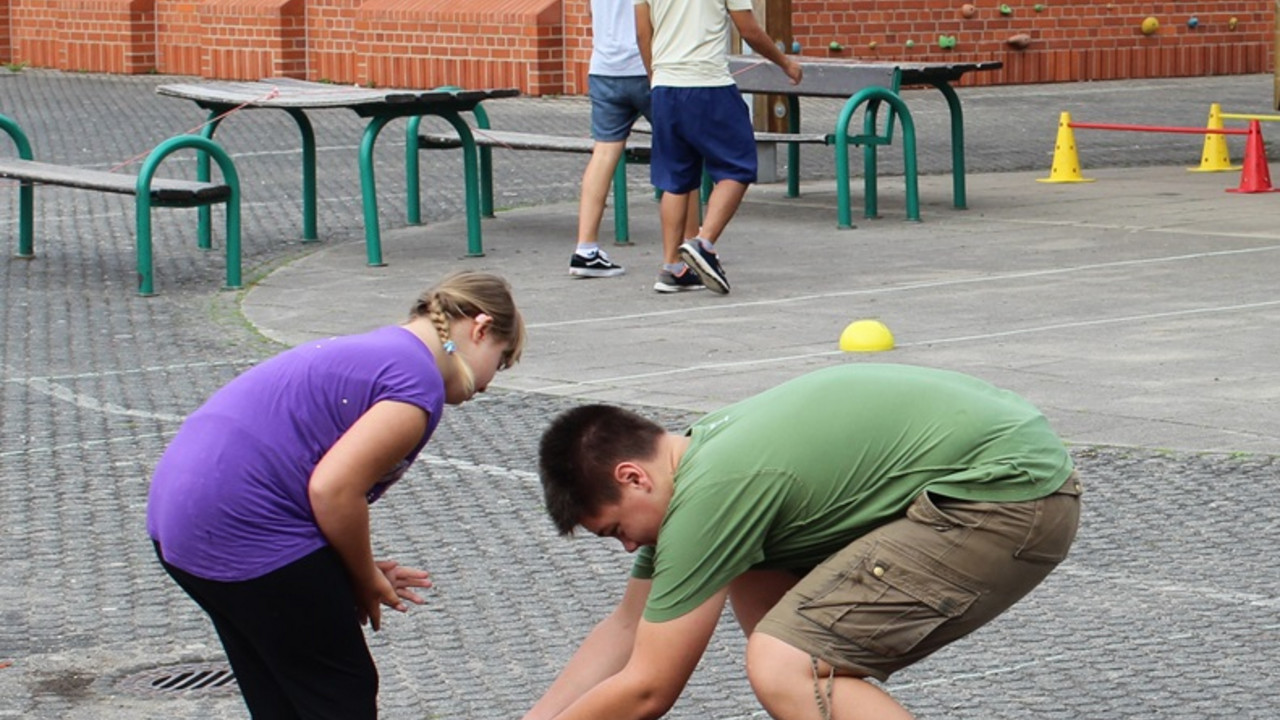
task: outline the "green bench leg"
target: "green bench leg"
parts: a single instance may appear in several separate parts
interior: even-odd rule
[[[360,146],[358,161],[361,179],[362,201],[366,240],[367,264],[372,267],[380,267],[385,265],[382,256],[375,174],[373,164],[373,151],[378,134],[392,118],[383,116],[372,118],[364,130]]]
[[[481,216],[493,217],[491,152],[488,147],[477,147],[469,125],[455,111],[438,114],[455,128],[462,144],[464,171],[464,191],[468,241],[468,257],[483,257]],[[406,200],[408,224],[421,224],[420,196],[421,192],[418,132],[422,116],[409,118],[406,134],[406,154],[405,158],[407,195]],[[482,130],[488,128],[488,118],[479,105],[473,111],[477,118],[477,125]],[[370,249],[370,265],[374,264],[372,249]],[[379,246],[378,253],[378,264],[382,264]]]
[[[787,197],[794,198],[799,196],[800,156],[800,148],[799,143],[788,143],[787,152]],[[788,132],[795,134],[800,132],[800,105],[798,96],[790,95],[788,99]]]
[[[413,116],[408,119],[406,128],[405,147],[406,195],[406,220],[409,225],[421,225],[421,195],[419,145],[419,132],[422,116]]]
[[[851,97],[842,110],[835,126],[836,168],[838,229],[852,229],[848,148],[850,143],[849,128],[853,114],[864,103],[877,100],[887,103],[902,123],[904,158],[904,176],[907,220],[920,221],[916,151],[916,137],[913,119],[905,104],[897,94],[887,88],[872,87],[863,89]],[[871,138],[864,146],[864,171],[866,183],[866,217],[876,217],[876,142]],[[874,135],[874,112],[869,110],[864,131]]]
[[[614,225],[615,245],[624,246],[633,245],[629,236],[629,209],[627,191],[627,159],[625,149],[615,168],[613,180],[614,210]]]
[[[19,188],[19,240],[17,257],[23,259],[31,259],[35,257],[34,252],[34,183],[26,181],[22,181]]]
[[[316,143],[313,127],[304,113],[298,108],[285,108],[286,112],[292,117],[299,128],[302,142],[302,167],[303,217],[302,242],[307,243],[318,241],[317,216]],[[211,207],[203,206],[198,209],[199,224],[198,231],[198,247],[207,250],[212,248],[210,225],[211,221]],[[219,105],[210,110],[209,118],[200,134],[211,141],[217,128],[228,111],[237,106]],[[209,183],[211,170],[209,156],[200,152],[197,157],[197,180]]]
[[[303,201],[303,222],[302,243],[318,242],[317,221],[317,198],[316,143],[314,130],[308,118],[300,109],[287,108],[286,112],[294,119],[299,129],[302,141],[302,179]]]
[[[21,181],[19,187],[19,235],[18,248],[16,257],[23,259],[34,259],[34,183],[27,181]],[[33,151],[28,138],[15,121],[0,113],[0,128],[10,136],[16,147],[20,159],[33,160]]]
[[[948,82],[939,81],[932,83],[943,94],[949,107],[953,164],[953,208],[958,209],[967,209],[967,203],[965,179],[966,170],[965,164],[963,116],[960,99]]]
[[[240,184],[238,174],[230,157],[223,149],[207,137],[192,135],[181,135],[169,139],[157,146],[145,159],[136,183],[136,230],[138,293],[142,296],[154,295],[154,281],[151,222],[151,185],[158,167],[167,156],[180,149],[195,148],[199,157],[212,157],[218,164],[224,183],[229,186],[231,194],[226,203],[226,288],[233,289],[242,287],[241,266]],[[210,206],[204,205],[201,209],[208,210]]]
[[[481,219],[484,195],[482,182],[487,184],[490,189],[488,193],[490,212],[492,217],[492,205],[491,176],[482,180],[482,166],[489,148],[477,148],[473,134],[467,122],[457,112],[441,113],[441,116],[454,127],[461,141],[463,153],[465,210],[467,227],[467,257],[480,257],[484,255],[482,239]],[[486,172],[491,173],[491,163],[489,161]]]
[[[198,210],[197,246],[203,250],[210,250],[212,246],[211,221],[211,207],[202,205]],[[230,107],[218,107],[210,110],[208,119],[201,131],[201,135],[212,142],[216,129]],[[209,182],[211,177],[211,169],[210,158],[208,154],[202,152],[197,154],[197,168],[196,179],[201,182]]]

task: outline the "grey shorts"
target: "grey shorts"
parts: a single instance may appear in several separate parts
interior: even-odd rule
[[[592,139],[603,142],[616,142],[628,139],[634,122],[640,117],[650,120],[651,104],[649,78],[645,76],[616,76],[590,75],[588,79],[589,96],[592,108],[591,119]]]
[[[886,524],[853,542],[802,578],[756,626],[756,631],[775,637],[849,674],[882,680],[986,624],[1033,589],[1068,553],[1078,527],[1081,486],[1074,472],[1059,491],[1046,497],[1026,502],[968,502],[922,492],[908,509],[906,517]]]

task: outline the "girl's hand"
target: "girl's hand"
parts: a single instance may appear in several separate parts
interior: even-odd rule
[[[356,587],[357,598],[357,616],[361,625],[368,623],[376,633],[381,627],[381,607],[385,605],[403,612],[407,610],[407,606],[401,601],[393,584],[383,572],[372,572],[367,583]]]
[[[400,566],[395,561],[387,560],[385,561],[375,561],[375,564],[384,575],[398,597],[419,605],[426,603],[424,599],[410,588],[432,588],[432,583],[427,572],[423,570]],[[400,612],[406,612],[408,608],[401,601],[395,604],[386,603]]]

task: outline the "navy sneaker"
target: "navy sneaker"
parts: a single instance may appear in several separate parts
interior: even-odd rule
[[[653,287],[655,291],[662,293],[672,293],[704,289],[704,284],[697,274],[687,268],[680,275],[676,275],[669,270],[663,269],[658,273],[657,280]]]
[[[725,273],[720,264],[716,253],[704,250],[700,242],[695,239],[682,244],[679,249],[680,258],[699,276],[706,287],[714,292],[721,294],[727,294],[731,289]]]
[[[621,266],[613,263],[603,251],[598,251],[589,256],[584,256],[575,252],[571,259],[569,271],[571,275],[582,277],[612,277],[619,276],[625,273],[625,269]]]

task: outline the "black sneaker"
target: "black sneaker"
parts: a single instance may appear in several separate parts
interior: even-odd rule
[[[623,267],[612,262],[603,251],[597,251],[588,257],[575,252],[571,259],[569,271],[571,275],[582,277],[613,277],[623,275],[626,271]]]
[[[678,276],[668,270],[664,269],[659,272],[653,290],[662,293],[672,293],[704,289],[704,284],[697,274],[687,268]]]
[[[725,273],[720,264],[716,253],[704,250],[700,242],[692,240],[682,244],[679,249],[680,258],[699,276],[706,287],[714,292],[721,294],[727,294],[731,289]]]

